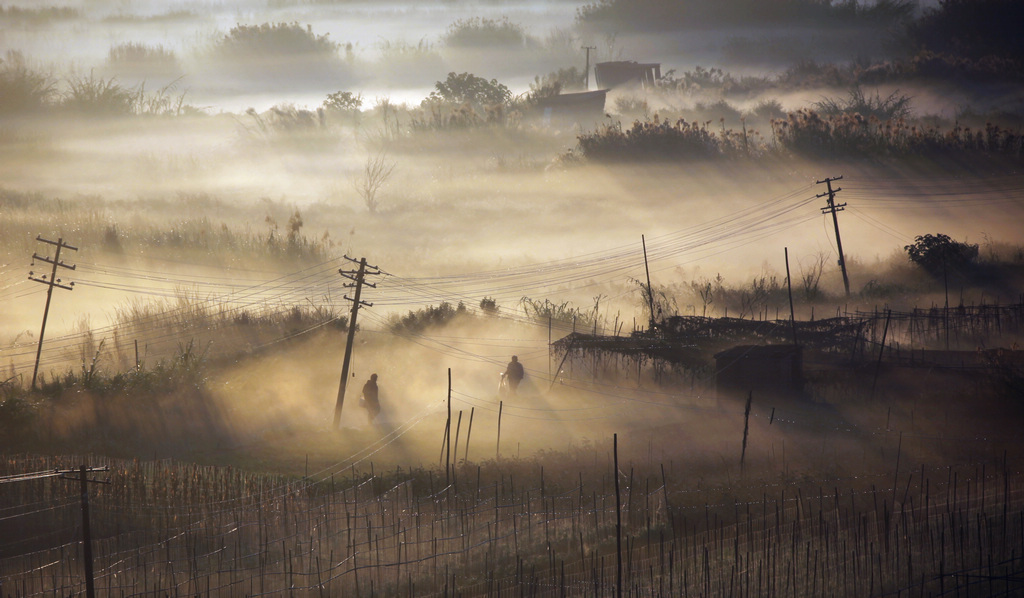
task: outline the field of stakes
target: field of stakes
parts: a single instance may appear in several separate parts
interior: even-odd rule
[[[87,476],[110,484],[89,483],[88,505],[95,589],[100,596],[834,596],[994,596],[1019,594],[1024,540],[1024,477],[1005,461],[961,467],[900,466],[898,451],[891,471],[871,475],[813,479],[798,475],[761,478],[757,471],[737,472],[727,485],[695,477],[679,464],[618,463],[617,438],[595,449],[593,455],[462,463],[449,469],[379,470],[367,461],[344,470],[289,477],[245,473],[236,469],[173,463],[65,458],[7,457],[2,475],[41,472],[38,479],[5,483],[0,514],[6,531],[0,544],[2,596],[82,596],[86,589],[78,463],[110,468]],[[70,481],[51,474],[67,469]]]

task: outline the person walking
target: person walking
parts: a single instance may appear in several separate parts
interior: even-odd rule
[[[524,376],[524,369],[517,356],[513,355],[510,362],[508,364],[505,373],[505,377],[508,383],[509,393],[513,395],[517,394],[517,389]]]
[[[378,376],[375,372],[364,385],[362,389],[362,397],[361,406],[367,410],[367,416],[368,424],[372,425],[375,419],[381,411],[379,400],[377,380]]]

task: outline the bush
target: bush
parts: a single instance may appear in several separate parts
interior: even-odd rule
[[[143,67],[155,71],[176,71],[179,67],[177,59],[173,51],[160,45],[152,46],[141,43],[129,42],[110,47],[107,61],[110,66],[134,69]]]
[[[0,114],[15,114],[42,110],[49,107],[55,95],[55,82],[50,76],[30,70],[26,65],[23,55],[18,52],[8,51],[5,58],[0,60]]]
[[[1022,147],[1022,137],[1020,133],[1002,128],[992,123],[987,124],[984,131],[958,125],[947,131],[910,123],[903,119],[883,120],[874,117],[866,118],[860,114],[847,114],[823,117],[813,110],[801,109],[771,123],[774,137],[781,147],[798,154],[819,157],[852,157],[879,158],[889,156],[927,156],[958,155],[980,152],[1011,156],[1019,160]]]
[[[512,23],[506,18],[499,20],[475,17],[468,19],[460,19],[450,25],[443,38],[444,42],[449,46],[466,48],[483,47],[522,47],[532,42],[523,29],[521,25]]]
[[[660,121],[656,116],[654,121],[635,121],[630,129],[624,131],[619,125],[606,125],[593,132],[586,133],[578,137],[577,151],[585,158],[599,161],[698,159],[712,158],[727,155],[739,155],[745,151],[745,139],[742,134],[726,129],[719,136],[708,130],[707,126],[697,122],[689,123],[681,119],[674,124]]]
[[[890,95],[883,99],[876,90],[874,97],[867,95],[858,87],[853,87],[846,99],[836,98],[824,98],[815,104],[816,108],[823,114],[831,116],[846,114],[858,114],[864,117],[877,119],[882,121],[897,120],[909,117],[911,113],[910,103],[912,99],[908,96],[899,94],[899,90],[894,91]]]
[[[560,68],[542,77],[535,77],[534,82],[530,84],[530,98],[535,99],[559,95],[564,90],[574,91],[583,90],[585,81],[585,73],[576,67]]]
[[[496,315],[499,310],[496,300],[492,297],[484,297],[480,302],[479,306],[482,312],[489,315]]]
[[[979,245],[954,241],[949,236],[940,233],[935,235],[929,234],[915,237],[915,243],[904,247],[911,261],[920,266],[933,275],[941,275],[948,273],[965,274],[970,268],[977,258],[979,253]]]
[[[331,58],[336,55],[340,45],[330,40],[328,34],[318,35],[313,33],[310,24],[304,28],[296,22],[288,23],[266,23],[259,25],[236,25],[219,42],[217,48],[223,55],[233,58],[251,59],[260,57],[298,55],[317,55]]]
[[[440,326],[450,323],[457,317],[466,315],[469,313],[465,305],[461,301],[456,308],[446,301],[437,306],[428,306],[414,312],[410,310],[406,316],[392,316],[388,325],[389,329],[396,334],[419,334],[429,328]]]
[[[0,18],[10,22],[14,21],[18,22],[38,24],[56,20],[68,20],[80,18],[80,11],[74,7],[51,6],[46,6],[30,8],[23,8],[15,6],[0,6]]]
[[[362,95],[348,91],[340,91],[329,94],[320,107],[330,115],[337,116],[354,123],[358,121],[361,113],[360,110],[363,103]]]
[[[439,81],[435,83],[435,89],[424,102],[424,106],[433,103],[441,103],[453,105],[459,105],[468,104],[476,108],[491,105],[501,105],[507,103],[511,97],[511,91],[504,85],[499,83],[494,79],[489,81],[485,79],[466,72],[461,74],[450,72],[444,82]]]
[[[101,77],[95,77],[91,72],[88,77],[75,77],[69,80],[68,84],[69,88],[62,98],[61,105],[65,109],[87,115],[100,116],[117,116],[133,114],[140,105],[142,97],[141,88],[127,88],[117,83],[115,78],[105,79]]]

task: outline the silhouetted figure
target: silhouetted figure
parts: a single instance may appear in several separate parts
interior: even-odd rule
[[[519,385],[524,376],[524,369],[517,356],[513,355],[510,362],[508,364],[505,373],[505,377],[508,383],[509,393],[512,394],[516,394]]]
[[[368,424],[373,424],[375,419],[381,410],[378,397],[377,374],[373,373],[362,389],[362,400],[361,404],[367,411]]]

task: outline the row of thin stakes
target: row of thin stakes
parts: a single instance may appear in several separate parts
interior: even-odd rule
[[[684,471],[638,473],[631,465],[613,470],[548,473],[539,462],[462,464],[454,471],[459,483],[445,484],[440,474],[424,470],[381,472],[351,470],[321,479],[288,479],[192,465],[111,461],[108,484],[90,488],[95,588],[99,596],[716,596],[975,596],[1018,595],[1024,591],[1024,479],[1001,464],[960,469],[924,467],[904,474],[780,484],[742,480],[726,487],[689,488]],[[0,596],[83,595],[85,584],[76,484],[54,478],[6,485],[0,496]],[[8,458],[1,474],[62,466],[58,463]]]

